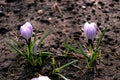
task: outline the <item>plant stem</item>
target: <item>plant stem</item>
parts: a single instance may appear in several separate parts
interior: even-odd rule
[[[52,66],[54,70],[55,68],[55,58],[53,56],[52,61]]]
[[[28,54],[27,52],[29,61],[31,64],[31,65],[35,66],[36,65],[34,60],[32,48],[31,37],[28,41],[26,40],[28,47]]]
[[[59,76],[65,80],[71,80],[69,79],[68,79],[61,74],[59,73],[54,73]]]

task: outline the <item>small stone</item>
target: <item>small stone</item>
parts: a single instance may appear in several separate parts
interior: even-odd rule
[[[53,19],[51,17],[47,19],[50,21]]]
[[[86,9],[86,6],[82,6],[83,9]]]
[[[44,12],[43,10],[38,10],[38,14],[42,15]]]
[[[111,11],[107,8],[105,9],[104,9],[103,13],[109,13]]]
[[[98,6],[98,9],[101,9],[101,6]]]

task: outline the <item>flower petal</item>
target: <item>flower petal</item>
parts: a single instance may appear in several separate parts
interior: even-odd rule
[[[21,34],[23,37],[24,38],[28,41],[32,36],[33,31],[32,26],[29,22],[27,22],[22,26],[21,26],[20,30]]]
[[[96,30],[97,25],[94,23],[90,23],[90,25],[87,21],[84,25],[84,32],[87,38],[87,39],[91,39],[93,41],[96,35],[96,34],[97,28]]]

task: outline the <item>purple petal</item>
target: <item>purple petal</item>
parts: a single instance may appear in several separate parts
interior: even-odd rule
[[[90,25],[87,21],[84,25],[84,32],[87,38],[87,39],[91,39],[93,41],[96,35],[96,34],[97,28],[96,30],[97,25],[94,23],[90,23]]]
[[[20,30],[21,34],[23,37],[24,38],[28,41],[32,36],[33,31],[32,26],[29,22],[27,22],[22,26],[21,26]]]

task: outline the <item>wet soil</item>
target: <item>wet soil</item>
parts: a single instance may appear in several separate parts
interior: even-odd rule
[[[6,44],[6,43],[9,39],[7,35],[10,34],[20,41],[20,44],[24,44],[24,42],[23,38],[21,38],[19,30],[20,30],[20,26],[24,24],[26,22],[30,22],[33,26],[34,31],[37,35],[39,37],[47,32],[47,31],[52,30],[52,33],[47,37],[43,43],[43,47],[42,47],[44,51],[48,51],[53,53],[57,63],[57,66],[60,66],[73,60],[79,60],[78,62],[63,69],[60,73],[71,80],[120,80],[120,26],[120,0],[57,0],[57,4],[54,0],[0,0],[0,80],[28,80],[34,77],[35,77],[36,72],[42,75],[50,76],[51,80],[63,80],[59,77],[51,74],[52,69],[51,64],[51,57],[48,57],[44,59],[44,61],[43,66],[37,67],[33,67],[27,63],[27,62],[22,56],[18,55],[13,52],[9,50],[9,48]],[[66,58],[64,55],[65,48],[63,46],[64,42],[71,43],[76,47],[78,41],[79,42],[80,41],[82,45],[86,46],[86,39],[82,29],[84,24],[86,21],[93,22],[95,22],[98,26],[98,30],[94,45],[96,45],[99,35],[107,25],[107,32],[106,32],[103,40],[100,46],[100,50],[102,50],[102,55],[101,59],[97,61],[97,73],[94,73],[90,71],[86,71],[86,67],[85,69],[86,64],[84,59],[80,55],[76,53],[70,52],[68,56]]]

